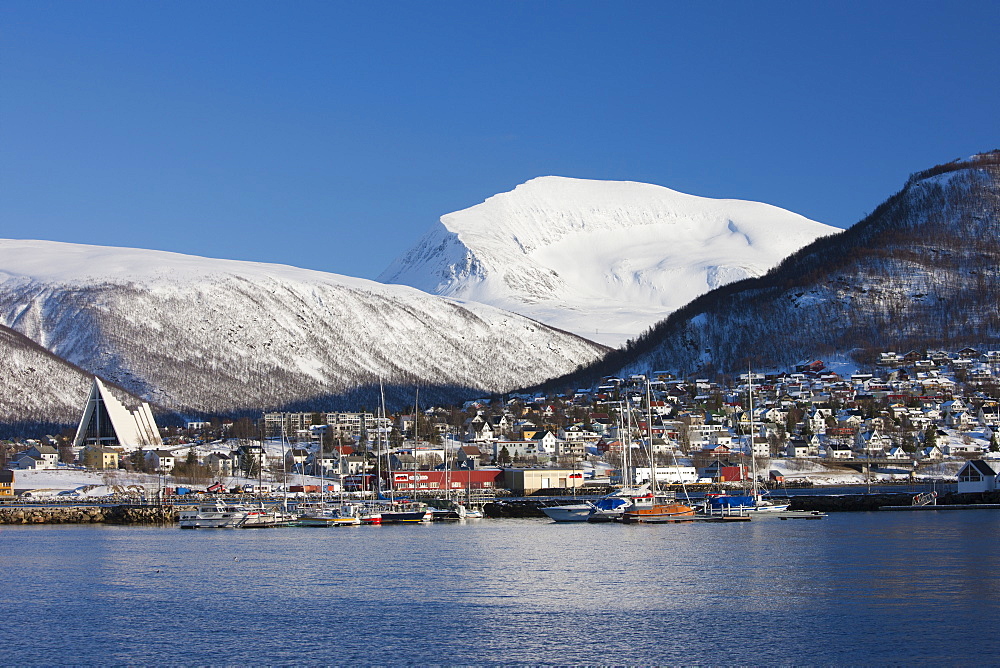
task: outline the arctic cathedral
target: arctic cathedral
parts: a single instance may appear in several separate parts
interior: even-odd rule
[[[119,447],[129,450],[163,446],[149,403],[144,402],[132,408],[127,407],[112,395],[100,379],[95,376],[93,385],[77,430],[73,445],[74,449],[80,449],[88,446],[101,448],[110,447]]]

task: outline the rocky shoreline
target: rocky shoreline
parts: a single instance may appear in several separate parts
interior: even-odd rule
[[[0,525],[53,524],[76,524],[101,523],[127,525],[167,525],[177,522],[177,512],[173,507],[116,505],[117,506],[48,506],[0,508]]]

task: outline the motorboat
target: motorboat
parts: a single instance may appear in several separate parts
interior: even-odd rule
[[[591,523],[614,522],[622,520],[625,511],[633,505],[633,500],[629,497],[618,495],[611,495],[599,499],[593,502],[594,510],[586,520]]]
[[[202,504],[192,511],[182,511],[179,516],[179,526],[184,529],[207,528],[260,528],[286,526],[296,520],[295,516],[275,506],[235,504],[218,501],[212,504]]]
[[[192,510],[179,512],[179,526],[183,529],[208,528],[235,528],[247,519],[249,512],[249,508],[241,504],[231,504],[220,501],[210,504],[203,504]]]
[[[638,488],[627,488],[591,501],[547,507],[540,510],[556,522],[580,522],[584,521],[595,523],[621,521],[624,511],[633,505],[633,499],[649,493],[649,486],[645,486]]]
[[[584,502],[582,503],[545,507],[541,508],[542,512],[551,519],[556,522],[586,522],[596,508],[591,502]]]
[[[381,512],[381,524],[430,522],[433,516],[432,512],[426,504],[410,501],[408,502],[393,502],[387,505]]]
[[[246,519],[237,524],[235,528],[267,528],[289,526],[293,525],[298,519],[296,515],[278,506],[267,506],[262,504],[248,508]]]
[[[361,525],[361,519],[355,515],[352,508],[339,506],[326,506],[306,509],[299,517],[298,522],[299,526],[316,527],[325,527]]]
[[[429,508],[433,521],[452,521],[466,519],[468,512],[464,505],[453,501],[447,501],[437,506]]]

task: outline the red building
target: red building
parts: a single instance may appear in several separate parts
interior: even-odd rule
[[[472,470],[430,471],[393,471],[388,474],[394,489],[399,491],[488,489],[497,488],[502,480],[503,471],[499,469],[470,469]]]

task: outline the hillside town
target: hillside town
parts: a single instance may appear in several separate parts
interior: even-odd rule
[[[431,493],[476,488],[517,494],[647,482],[654,472],[659,483],[742,484],[752,475],[775,484],[827,484],[859,481],[859,475],[884,481],[935,478],[953,481],[964,461],[1000,459],[1000,351],[965,350],[884,352],[872,372],[839,374],[818,360],[785,373],[747,373],[731,379],[680,378],[669,372],[606,378],[599,386],[553,396],[518,394],[470,401],[459,407],[433,407],[386,416],[372,412],[270,412],[259,419],[192,421],[181,427],[156,427],[149,405],[125,407],[96,379],[76,434],[2,443],[0,450],[5,477],[0,494],[14,494],[14,472],[73,470],[109,472],[154,474],[165,488],[270,489],[358,489],[377,475],[397,490]]]

